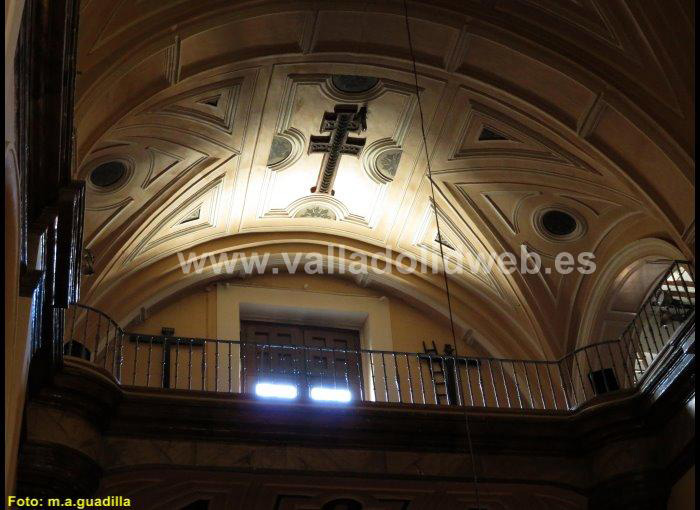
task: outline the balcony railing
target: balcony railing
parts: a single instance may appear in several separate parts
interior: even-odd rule
[[[387,402],[423,405],[445,405],[527,409],[574,410],[598,395],[635,387],[683,324],[694,320],[695,288],[690,266],[684,262],[674,262],[654,286],[633,320],[618,339],[584,346],[556,361],[543,361],[369,350],[358,350],[211,339],[127,333],[102,312],[83,305],[74,305],[66,315],[64,355],[86,359],[110,372],[120,384],[132,386],[264,395],[269,397],[325,400]]]

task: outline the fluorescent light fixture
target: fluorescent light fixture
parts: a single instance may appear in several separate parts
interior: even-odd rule
[[[257,396],[271,398],[293,399],[297,397],[298,391],[296,386],[288,384],[262,383],[256,383],[255,392]]]
[[[324,401],[347,402],[351,401],[351,394],[349,390],[345,389],[338,389],[322,387],[313,387],[310,391],[310,397],[314,400]]]

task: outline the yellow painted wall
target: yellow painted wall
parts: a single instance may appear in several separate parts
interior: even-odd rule
[[[397,297],[389,297],[392,333],[395,349],[410,352],[423,352],[423,340],[429,348],[433,340],[441,353],[446,342],[452,344],[452,335],[449,321],[428,315],[426,311],[422,311],[403,300]],[[460,354],[464,354],[463,345],[458,345]]]
[[[336,276],[326,275],[311,275],[299,273],[300,274],[265,274],[242,280],[232,281],[231,284],[236,285],[299,290],[304,290],[312,292],[324,292],[342,294],[357,296],[368,296],[379,297],[383,294],[376,290],[369,288],[359,286],[350,279]]]
[[[153,311],[143,323],[126,328],[130,331],[153,335],[160,335],[163,327],[175,328],[175,336],[202,338],[214,338],[216,334],[216,292],[201,288],[176,298]]]
[[[162,327],[173,327],[177,336],[208,338],[216,338],[216,293],[210,286],[208,291],[201,288],[173,299],[152,311],[144,323],[129,327],[131,331],[159,335]],[[449,323],[446,319],[430,314],[413,306],[398,296],[388,295],[394,351],[423,352],[422,340],[428,345],[433,339],[440,350],[452,339]],[[381,297],[382,293],[374,289],[358,286],[353,281],[339,277],[306,275],[263,275],[248,279],[230,282],[243,301],[248,288],[282,289],[303,291],[316,294],[328,294],[328,300],[340,295],[349,296],[367,296],[375,299]],[[459,347],[464,350],[463,344]]]

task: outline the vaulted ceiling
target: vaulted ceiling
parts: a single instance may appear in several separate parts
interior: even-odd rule
[[[81,5],[76,101],[77,177],[88,181],[84,244],[95,257],[95,274],[83,280],[83,301],[106,308],[121,320],[179,290],[218,276],[211,270],[199,276],[181,274],[176,252],[215,253],[234,251],[324,251],[328,243],[367,253],[389,248],[392,255],[435,253],[439,250],[402,1],[140,1],[84,0]],[[594,252],[599,268],[611,263],[625,246],[645,238],[661,238],[692,259],[694,252],[694,105],[691,56],[694,33],[692,2],[601,0],[440,0],[408,3],[431,166],[437,189],[435,201],[447,257],[462,254],[467,262],[487,253],[518,252],[523,244],[541,255],[548,266],[559,251]],[[576,343],[581,318],[597,285],[597,274],[504,274],[466,263],[464,273],[452,277],[459,325],[476,331],[483,346],[494,354],[556,357]],[[366,139],[359,157],[342,155],[331,194],[313,193],[324,155],[309,152],[310,137],[320,135],[321,119],[340,103],[367,107],[367,130],[352,135]],[[444,313],[443,281],[436,275],[397,275],[365,279],[361,283],[389,288]],[[576,234],[560,240],[544,232],[538,219],[549,208],[564,210],[579,221]],[[95,169],[109,162],[121,162],[124,175],[103,187],[90,180]]]

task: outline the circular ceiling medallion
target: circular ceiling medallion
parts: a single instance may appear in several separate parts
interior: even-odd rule
[[[556,241],[572,241],[578,239],[584,235],[586,231],[586,226],[582,217],[575,212],[562,207],[557,206],[555,207],[547,207],[540,210],[535,214],[534,223],[536,230],[544,237],[549,240]]]
[[[366,76],[354,75],[333,75],[332,80],[333,86],[339,90],[346,93],[360,93],[368,91],[376,85],[378,81],[378,78]]]
[[[382,176],[388,181],[392,181],[395,177],[402,153],[401,149],[394,149],[382,153],[377,157],[376,162],[377,169]]]
[[[284,137],[278,135],[273,138],[268,159],[268,166],[272,166],[277,165],[289,157],[293,149],[292,143]]]
[[[92,184],[99,188],[112,188],[123,179],[127,172],[127,166],[121,161],[115,161],[104,162],[93,169],[90,175],[90,180]]]
[[[550,210],[543,214],[542,221],[543,226],[551,235],[560,236],[567,236],[576,231],[577,223],[574,217],[564,211],[554,210]]]

